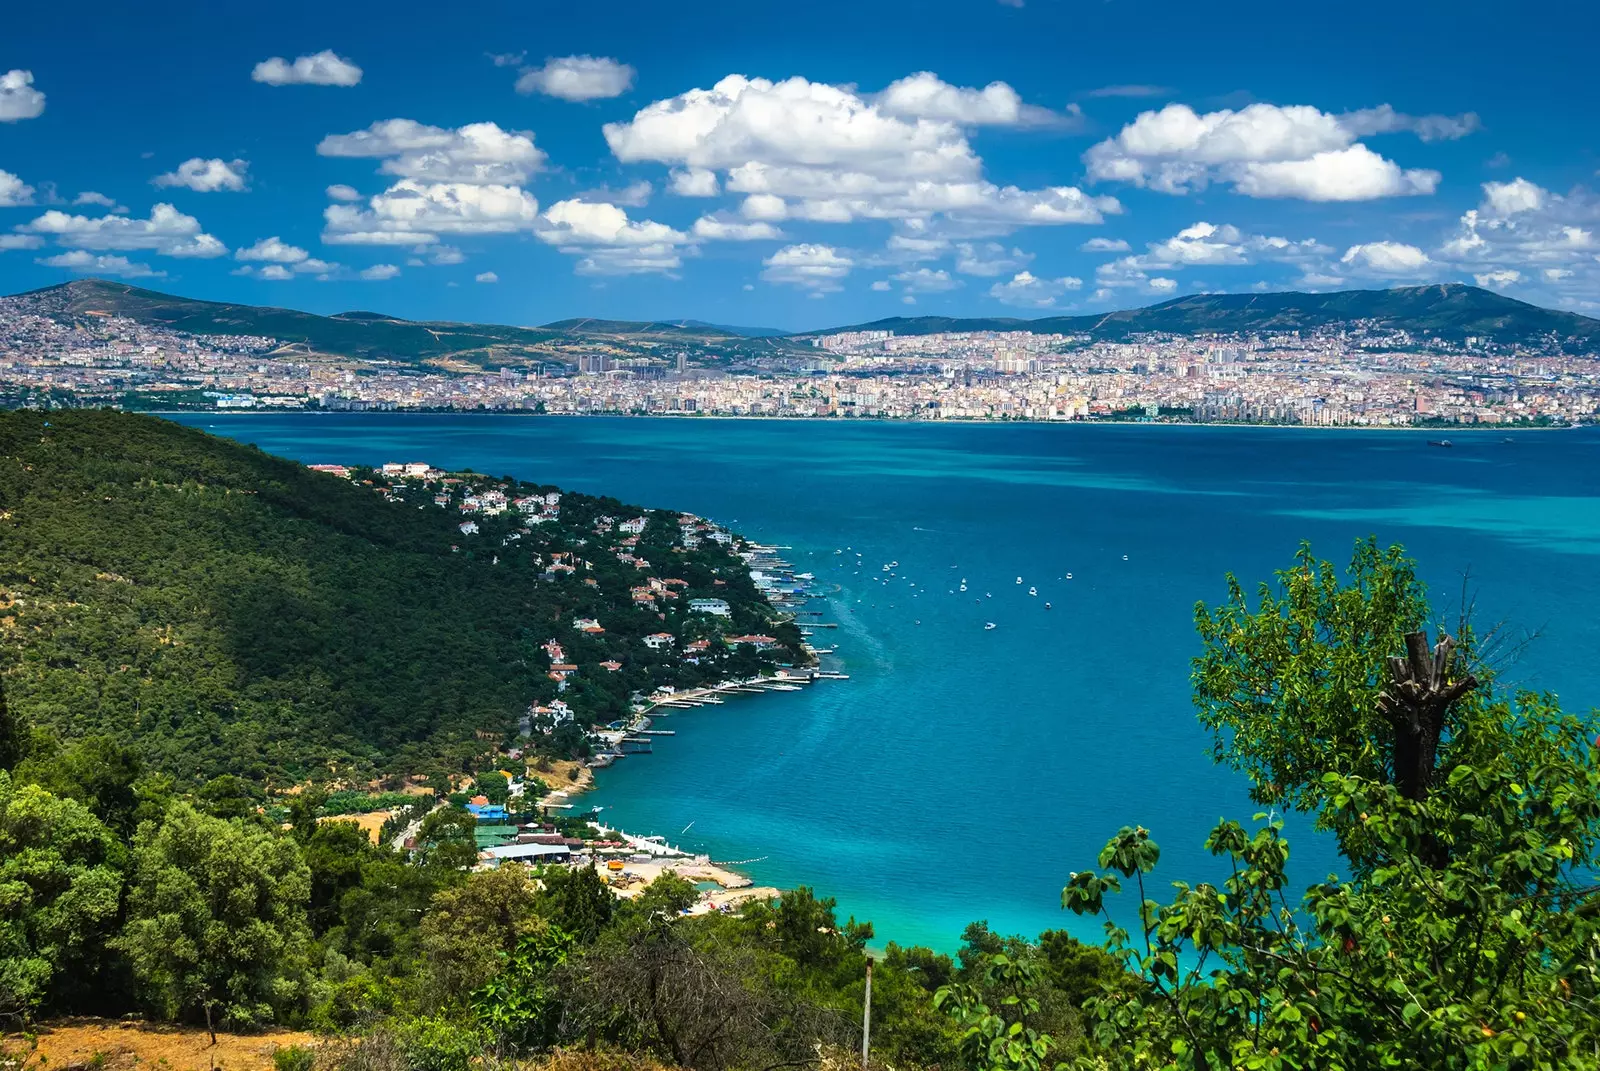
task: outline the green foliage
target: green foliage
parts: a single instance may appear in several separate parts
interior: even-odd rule
[[[315,1064],[315,1050],[306,1046],[291,1045],[277,1048],[272,1053],[274,1071],[313,1071]]]
[[[142,773],[142,764],[134,752],[111,736],[99,735],[80,740],[60,751],[53,745],[32,747],[29,756],[16,764],[14,773],[17,782],[38,784],[55,795],[80,801],[116,834],[125,837],[132,834],[139,809],[138,783]]]
[[[547,872],[543,879],[544,889],[539,898],[539,910],[553,925],[579,942],[586,943],[595,940],[611,920],[615,907],[615,898],[593,866],[564,869]]]
[[[92,979],[104,959],[106,939],[115,932],[122,881],[120,867],[123,850],[110,831],[78,801],[57,798],[36,785],[20,785],[0,769],[0,1006],[30,1013],[46,1006],[62,1009],[83,1005],[93,993]]]
[[[417,837],[417,859],[422,864],[439,870],[459,871],[470,867],[476,863],[478,854],[474,833],[476,820],[471,813],[458,806],[448,806],[431,811],[422,821]]]
[[[161,824],[144,824],[135,837],[129,884],[127,925],[114,945],[127,956],[144,997],[165,1016],[215,1015],[221,1022],[245,1027],[270,1022],[301,995],[309,933],[304,912],[310,889],[310,874],[293,841],[247,823],[202,815],[184,802],[174,805]]]
[[[450,1019],[438,1017],[422,1017],[402,1023],[400,1040],[406,1071],[468,1071],[487,1049],[490,1039],[481,1029]]]
[[[1216,734],[1216,758],[1249,775],[1255,801],[1314,809],[1321,800],[1323,774],[1339,763],[1341,772],[1376,778],[1384,777],[1389,729],[1375,703],[1386,682],[1383,656],[1403,649],[1403,636],[1426,623],[1429,609],[1413,563],[1398,546],[1381,550],[1371,538],[1357,542],[1343,585],[1335,566],[1315,559],[1308,544],[1300,546],[1294,567],[1277,573],[1277,585],[1261,583],[1253,610],[1240,582],[1229,574],[1227,602],[1209,611],[1202,602],[1196,609],[1196,628],[1206,648],[1194,661],[1194,696],[1200,722]]]
[[[644,635],[682,627],[688,597],[717,593],[734,605],[733,628],[761,632],[773,613],[731,551],[709,540],[692,550],[676,544],[644,547],[662,577],[679,570],[688,584],[663,621],[634,605],[629,592],[647,576],[598,543],[597,520],[643,513],[614,500],[564,494],[558,521],[529,526],[516,511],[479,518],[480,534],[462,536],[459,511],[434,504],[439,486],[362,474],[367,483],[339,479],[243,445],[151,417],[85,410],[0,412],[0,581],[11,600],[0,644],[8,707],[0,711],[0,766],[21,761],[28,727],[59,737],[113,736],[150,770],[177,775],[185,786],[231,773],[253,784],[255,806],[266,801],[261,785],[442,768],[461,773],[486,749],[478,733],[505,740],[529,705],[556,697],[541,643],[557,637],[580,668],[566,698],[580,718],[555,745],[568,755],[585,751],[584,728],[625,712],[630,691],[719,680],[727,668],[715,657],[698,667],[643,646]],[[512,496],[550,489],[469,476],[451,492],[495,489]],[[588,560],[582,575],[544,575],[557,552]],[[594,638],[573,630],[574,618],[604,618],[606,632]],[[626,667],[613,675],[597,665],[612,658]]]
[[[490,771],[479,776],[476,780],[474,786],[477,793],[486,797],[490,804],[504,806],[509,798],[509,784],[505,774],[499,771]]]
[[[1271,777],[1271,796],[1316,805],[1319,825],[1334,832],[1351,867],[1350,878],[1332,877],[1291,901],[1285,870],[1290,852],[1277,818],[1258,814],[1254,830],[1223,820],[1207,839],[1207,849],[1227,863],[1229,875],[1220,885],[1175,883],[1176,896],[1166,904],[1146,897],[1144,878],[1160,855],[1143,829],[1123,829],[1100,854],[1100,870],[1074,873],[1062,893],[1065,908],[1104,917],[1109,949],[1137,976],[1137,984],[1108,981],[1092,1004],[1098,1049],[1091,1064],[1103,1067],[1572,1068],[1599,1067],[1600,887],[1593,884],[1600,833],[1600,750],[1592,742],[1598,722],[1563,714],[1551,698],[1523,693],[1508,701],[1483,689],[1445,712],[1448,733],[1425,792],[1413,795],[1393,783],[1396,731],[1375,716],[1377,668],[1426,610],[1399,549],[1379,557],[1371,541],[1358,546],[1353,585],[1343,589],[1302,551],[1298,592],[1252,616],[1237,596],[1215,617],[1199,614],[1208,646],[1196,683],[1238,735],[1219,743],[1222,758]],[[1132,936],[1113,920],[1106,901],[1131,879],[1138,887],[1137,929]],[[1272,695],[1292,716],[1257,698],[1263,684],[1284,687]]]
[[[422,922],[420,933],[426,968],[425,1001],[432,1007],[448,1007],[489,982],[526,938],[549,928],[536,911],[538,889],[523,867],[510,865],[470,875],[461,885],[438,892]]]
[[[1036,1030],[1029,1020],[1041,1011],[1037,995],[1040,980],[1032,964],[998,953],[985,956],[984,982],[1000,996],[994,1008],[985,1003],[978,987],[970,983],[957,983],[940,988],[934,997],[935,1005],[949,1015],[960,1027],[959,1049],[965,1065],[975,1071],[1040,1071],[1051,1050],[1053,1038]]]
[[[504,964],[491,980],[471,995],[471,1007],[479,1025],[493,1037],[498,1045],[520,1050],[547,1048],[557,1040],[560,1016],[563,1009],[561,988],[557,979],[558,971],[566,964],[574,942],[570,936],[551,926],[542,926],[522,937],[514,951],[504,957]]]

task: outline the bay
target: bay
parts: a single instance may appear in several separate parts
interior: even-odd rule
[[[1166,881],[1219,877],[1201,842],[1219,816],[1251,817],[1242,778],[1210,762],[1210,739],[1195,723],[1187,686],[1195,601],[1219,602],[1229,570],[1250,586],[1288,564],[1301,539],[1339,563],[1361,535],[1404,544],[1421,562],[1438,610],[1452,619],[1468,571],[1480,621],[1540,632],[1503,674],[1513,684],[1560,693],[1569,709],[1600,703],[1600,616],[1600,431],[1450,433],[1454,448],[1431,447],[1422,434],[1250,428],[362,414],[187,414],[174,418],[306,462],[420,461],[506,474],[709,516],[760,540],[789,545],[791,562],[837,588],[823,614],[849,679],[675,714],[655,751],[605,770],[591,799],[621,826],[746,865],[758,883],[811,886],[877,927],[878,939],[953,948],[965,923],[981,918],[1005,933],[1064,928],[1093,941],[1100,931],[1059,909],[1059,888],[1121,825],[1146,825],[1163,848],[1151,895],[1163,896]],[[1338,866],[1329,844],[1291,819],[1296,879],[1314,881]]]

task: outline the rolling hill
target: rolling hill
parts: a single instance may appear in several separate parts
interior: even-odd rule
[[[560,332],[536,328],[407,320],[382,313],[358,311],[325,316],[288,309],[206,301],[175,296],[101,279],[83,279],[17,296],[61,317],[118,316],[189,333],[268,336],[311,353],[418,364],[454,359],[479,364],[536,354],[537,348],[561,337]]]
[[[892,330],[897,334],[912,335],[954,331],[1029,331],[1039,333],[1089,334],[1098,339],[1115,340],[1150,331],[1174,334],[1239,333],[1303,330],[1362,320],[1384,327],[1456,340],[1474,335],[1503,343],[1534,342],[1555,335],[1580,350],[1600,351],[1600,320],[1537,306],[1462,283],[1327,293],[1212,294],[1185,296],[1147,307],[1094,315],[1032,319],[994,318],[894,317],[833,330]]]
[[[1325,293],[1197,294],[1146,307],[1088,315],[1028,319],[1005,317],[894,317],[819,331],[783,333],[771,329],[726,327],[695,320],[649,321],[572,318],[532,327],[409,320],[380,312],[360,310],[325,316],[288,309],[194,300],[100,279],[83,279],[10,298],[65,318],[116,315],[192,333],[270,336],[312,354],[423,365],[473,364],[487,366],[533,360],[571,359],[573,348],[592,342],[623,346],[669,344],[744,350],[756,345],[794,347],[788,340],[841,331],[889,329],[902,336],[958,331],[1023,331],[1087,335],[1112,342],[1150,331],[1179,335],[1305,330],[1359,321],[1455,341],[1475,335],[1502,343],[1538,343],[1555,336],[1571,350],[1600,352],[1600,320],[1537,306],[1473,286],[1450,284]]]
[[[613,500],[567,492],[554,519],[528,526],[518,511],[475,515],[481,530],[469,536],[458,527],[465,488],[494,487],[510,498],[556,489],[454,473],[455,502],[435,504],[445,483],[375,479],[388,493],[168,421],[106,410],[0,411],[0,680],[12,713],[58,739],[113,733],[157,769],[203,779],[222,773],[298,778],[320,769],[404,770],[477,752],[476,734],[509,732],[531,702],[550,702],[558,693],[538,644],[556,636],[579,669],[560,693],[579,720],[606,722],[626,711],[631,690],[699,686],[727,671],[719,648],[695,665],[651,648],[642,638],[664,629],[704,629],[681,608],[642,613],[631,593],[642,574],[599,547],[597,517],[650,516],[638,546],[678,572],[683,598],[716,595],[731,604],[730,631],[783,631],[733,551],[710,539],[693,549],[677,546],[678,514],[653,515]],[[596,549],[583,578],[544,573],[544,555],[586,543]],[[604,635],[592,636],[571,624],[579,616],[605,620]]]

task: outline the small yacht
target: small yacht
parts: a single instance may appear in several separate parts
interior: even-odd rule
[[[1125,561],[1129,560],[1128,555],[1124,554],[1121,559]]]
[[[1070,571],[1065,574],[1065,580],[1069,580],[1073,579],[1073,575]]]
[[[1043,607],[1047,610],[1051,609],[1051,602],[1046,602]]]
[[[1019,575],[1014,582],[1019,585],[1023,582],[1021,577]]]
[[[1037,592],[1036,587],[1030,587],[1028,593],[1031,596],[1037,596]]]
[[[964,581],[960,586],[959,590],[963,592],[968,591],[967,586]]]
[[[992,630],[997,627],[995,623],[991,622],[986,622],[984,626],[985,630]]]

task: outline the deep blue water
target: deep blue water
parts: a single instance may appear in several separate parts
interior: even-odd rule
[[[1250,585],[1289,563],[1300,539],[1342,564],[1358,535],[1402,542],[1419,558],[1440,607],[1453,607],[1469,569],[1482,619],[1543,630],[1508,676],[1584,708],[1600,702],[1600,473],[1600,431],[1452,435],[1454,450],[1431,448],[1421,434],[1191,427],[971,425],[592,418],[287,414],[183,417],[192,423],[310,463],[412,460],[518,476],[707,515],[763,540],[791,545],[795,565],[843,586],[827,611],[850,680],[673,715],[677,735],[603,773],[594,797],[622,825],[732,860],[765,857],[746,868],[762,883],[811,885],[877,926],[880,938],[952,948],[964,923],[981,917],[1008,933],[1064,926],[1091,940],[1101,935],[1059,909],[1059,887],[1123,824],[1145,824],[1164,849],[1156,881],[1217,877],[1200,843],[1218,816],[1251,817],[1241,777],[1214,766],[1188,699],[1194,602],[1220,600],[1228,570]],[[1337,865],[1329,846],[1294,823],[1296,876],[1315,881]],[[881,566],[894,560],[896,580],[881,584]]]

